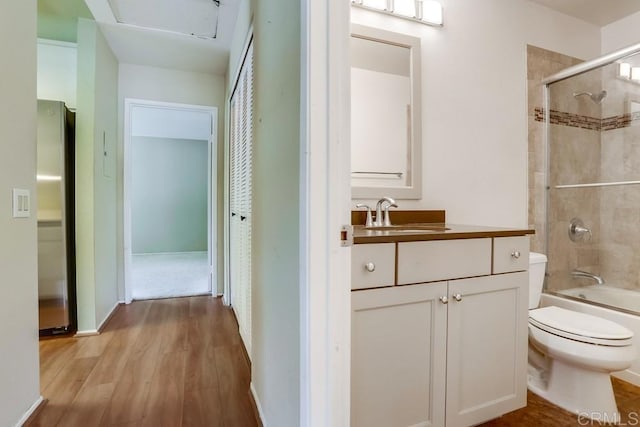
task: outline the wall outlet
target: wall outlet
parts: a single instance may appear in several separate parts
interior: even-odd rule
[[[13,195],[13,218],[26,218],[30,217],[31,210],[30,191],[22,189],[13,189],[12,193]]]

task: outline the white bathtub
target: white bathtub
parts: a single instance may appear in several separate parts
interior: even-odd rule
[[[548,306],[556,306],[579,312],[585,313],[605,318],[615,322],[631,330],[634,334],[633,341],[636,348],[637,354],[636,360],[628,370],[614,373],[613,375],[619,378],[640,387],[640,316],[601,307],[578,301],[544,293],[541,299],[541,307]],[[584,295],[585,299],[593,299],[599,302],[610,305],[619,305],[618,303],[612,304],[602,301],[605,299],[603,295],[608,293],[606,301],[626,300],[628,298],[632,301],[635,297],[635,304],[640,304],[640,298],[636,292],[613,288],[608,286],[594,285],[565,291],[569,296],[569,291],[575,291],[575,297],[580,298],[579,294]],[[640,313],[640,306],[636,305],[634,309],[627,309]],[[624,303],[621,305],[629,305],[629,301],[618,301]]]
[[[559,291],[558,293],[565,295],[615,307],[640,315],[640,292],[625,289],[621,289],[606,285],[589,285],[591,286],[580,287]]]

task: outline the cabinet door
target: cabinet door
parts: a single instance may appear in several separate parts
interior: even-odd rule
[[[445,281],[427,284],[356,291],[352,291],[351,426],[375,427],[444,426],[446,353],[446,306],[438,299],[446,295],[447,285]]]
[[[527,327],[528,309],[528,272],[514,273],[450,281],[449,288],[447,354],[447,427],[470,426],[496,417],[526,405],[526,386],[528,331]]]

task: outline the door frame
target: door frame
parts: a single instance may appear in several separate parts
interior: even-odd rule
[[[217,285],[214,289],[214,272],[217,277],[217,254],[218,250],[217,243],[217,214],[218,208],[217,191],[217,172],[214,176],[214,167],[217,167],[218,125],[217,120],[219,107],[176,103],[130,98],[124,98],[124,126],[123,163],[124,167],[123,180],[123,241],[124,303],[129,304],[132,300],[132,252],[131,241],[132,235],[130,186],[132,181],[132,149],[131,144],[132,112],[135,107],[169,109],[174,110],[200,112],[209,112],[211,117],[211,134],[208,139],[208,163],[207,184],[208,192],[207,215],[207,236],[209,273],[208,278],[209,288],[212,295],[217,295]]]
[[[350,426],[351,301],[350,264],[351,248],[340,243],[341,226],[350,224],[351,198],[350,159],[350,70],[349,65],[350,3],[343,0],[330,0],[322,1],[302,0],[301,47],[301,136],[302,146],[300,162],[301,169],[300,244],[301,265],[300,274],[300,426]]]

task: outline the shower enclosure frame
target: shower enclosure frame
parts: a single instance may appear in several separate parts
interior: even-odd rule
[[[544,189],[545,228],[544,249],[545,253],[549,254],[550,226],[550,218],[549,193],[551,189],[550,166],[550,85],[557,82],[609,65],[621,59],[640,53],[640,42],[599,57],[567,68],[542,80],[543,89],[544,119],[545,128],[544,133],[544,152],[543,157],[545,162],[544,169],[545,173],[544,178]],[[594,183],[592,186],[618,185],[621,183]],[[548,283],[545,279],[544,290],[547,290]]]

